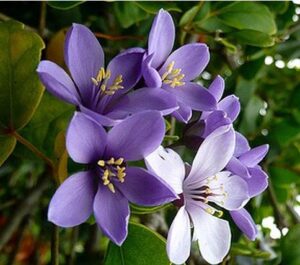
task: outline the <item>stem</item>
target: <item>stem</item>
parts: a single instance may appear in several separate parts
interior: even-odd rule
[[[18,141],[30,150],[38,157],[42,159],[51,169],[52,170],[54,169],[54,165],[52,161],[44,154],[34,146],[34,145],[24,138],[19,134],[15,131],[11,133]]]
[[[94,32],[94,35],[99,38],[102,38],[110,40],[124,40],[128,39],[137,40],[144,40],[144,37],[143,36],[139,36],[123,35],[120,36],[116,35],[111,35],[98,32]]]
[[[274,211],[275,221],[280,229],[281,229],[288,226],[286,222],[286,220],[284,216],[281,212],[278,201],[277,200],[276,195],[271,181],[269,178],[269,183],[268,190],[271,202],[273,206]]]
[[[71,240],[70,249],[68,255],[66,264],[69,265],[74,265],[75,263],[75,247],[78,236],[78,231],[79,233],[78,227],[74,227],[73,229],[72,227],[70,242]]]
[[[39,25],[39,29],[38,31],[42,38],[44,38],[46,25],[46,19],[47,7],[47,3],[46,1],[42,1],[41,3],[40,16]]]
[[[168,145],[171,145],[172,144],[174,139],[171,139],[174,135],[175,134],[176,124],[176,119],[173,117],[171,117],[171,126],[168,136],[171,137],[170,139],[169,137]]]
[[[51,243],[51,265],[59,265],[59,230],[58,226],[54,225],[53,226],[52,236]]]

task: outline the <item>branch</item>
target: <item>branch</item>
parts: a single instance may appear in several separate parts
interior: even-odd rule
[[[9,240],[20,225],[22,221],[28,214],[32,212],[33,208],[36,206],[39,201],[40,197],[44,194],[43,193],[49,186],[50,181],[49,178],[45,177],[46,176],[44,175],[49,173],[44,173],[41,177],[39,181],[36,186],[37,187],[32,188],[24,198],[24,199],[20,201],[13,214],[13,215],[8,218],[9,222],[5,225],[1,231],[0,238],[0,251],[3,247]]]

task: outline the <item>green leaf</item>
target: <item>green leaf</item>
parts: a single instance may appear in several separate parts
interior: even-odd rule
[[[72,114],[74,110],[74,107],[59,100],[54,97],[46,92],[43,97],[41,103],[38,108],[31,121],[21,132],[22,136],[32,143],[40,150],[46,154],[52,157],[56,157],[54,152],[55,142],[58,133],[65,130]],[[18,154],[24,154],[25,150],[20,146]]]
[[[285,237],[282,238],[281,244],[282,260],[281,264],[296,265],[300,264],[300,247],[299,249],[300,243],[300,224],[299,224],[290,229],[290,230]]]
[[[236,39],[240,43],[258,47],[269,47],[275,45],[275,38],[265,33],[253,30],[241,30],[234,32],[228,33],[228,37],[232,39]]]
[[[15,147],[16,143],[16,141],[15,137],[11,136],[0,136],[0,144],[1,148],[0,157],[0,166],[2,166],[2,165],[5,161],[10,155],[13,151]]]
[[[65,10],[67,10],[75,7],[85,2],[86,1],[48,1],[48,5],[56,9]]]
[[[186,25],[192,22],[193,20],[200,10],[201,7],[198,5],[197,5],[193,7],[184,13],[180,20],[179,25],[181,27]]]
[[[138,7],[142,9],[148,13],[153,14],[157,14],[159,10],[163,8],[164,10],[169,11],[181,12],[182,10],[178,7],[176,3],[170,2],[150,2],[144,1],[146,2],[142,2],[138,1],[140,2],[131,2],[137,5]]]
[[[265,5],[257,3],[241,1],[242,2],[236,2],[232,3],[218,11],[218,18],[220,19],[227,25],[237,29],[244,30],[246,29],[253,30],[265,33],[268,35],[276,34],[277,30],[276,25],[272,14],[269,9]]]
[[[43,88],[36,73],[36,69],[40,59],[41,51],[44,47],[44,44],[41,38],[35,33],[24,29],[24,25],[18,22],[12,21],[7,21],[9,22],[0,23],[0,66],[0,134],[9,131],[17,130],[25,126],[31,118],[39,103],[43,93]]]
[[[161,206],[147,207],[139,206],[134,204],[130,204],[131,213],[140,215],[141,214],[148,214],[156,212],[162,209],[164,209],[170,206],[170,204],[160,205]]]
[[[131,223],[129,225],[129,230],[127,238],[121,247],[119,247],[111,242],[109,244],[104,263],[104,265],[169,265],[170,263],[166,254],[166,246],[165,239],[155,232],[144,226],[139,224]]]
[[[145,11],[137,6],[134,2],[115,2],[114,5],[114,10],[117,18],[123,28],[127,28],[133,25],[134,24],[139,22],[148,18],[149,14]]]
[[[275,186],[282,188],[290,188],[292,184],[296,183],[300,183],[300,176],[297,174],[287,169],[278,167],[270,167],[269,170],[272,180]]]

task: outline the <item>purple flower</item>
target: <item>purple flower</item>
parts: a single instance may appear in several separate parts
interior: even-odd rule
[[[65,61],[71,74],[72,80],[63,69],[54,63],[49,61],[41,61],[38,67],[37,71],[41,80],[49,92],[55,96],[67,102],[78,106],[80,110],[91,116],[100,123],[106,126],[110,126],[125,118],[129,114],[144,110],[149,110],[151,109],[163,111],[163,114],[168,114],[177,108],[176,101],[160,95],[157,90],[140,92],[124,95],[137,83],[141,76],[141,67],[144,50],[139,48],[129,49],[118,55],[110,61],[106,70],[104,67],[104,54],[101,46],[95,36],[87,27],[77,24],[73,24],[72,28],[68,32],[65,44]],[[143,102],[146,97],[148,99],[147,103],[143,105],[139,102]]]
[[[260,194],[267,188],[268,184],[268,176],[262,169],[259,165],[258,165],[268,152],[269,146],[265,144],[254,148],[250,149],[248,142],[244,136],[236,132],[236,136],[237,142],[234,154],[227,165],[226,164],[226,169],[239,176],[245,180],[247,184],[250,198],[254,197]],[[257,231],[255,223],[252,218],[250,214],[245,209],[241,209],[237,211],[231,211],[230,214],[236,224],[240,229],[250,240],[254,240],[257,235]]]
[[[191,166],[186,166],[177,153],[169,149],[159,148],[145,159],[148,168],[153,172],[163,179],[179,194],[181,199],[175,203],[181,206],[172,224],[168,235],[167,244],[167,250],[170,261],[176,264],[181,264],[185,262],[189,256],[191,244],[191,227],[194,228],[193,240],[198,241],[200,251],[204,259],[213,265],[221,262],[229,250],[231,238],[230,227],[227,221],[219,218],[223,212],[215,208],[212,204],[230,210],[238,210],[242,208],[249,199],[246,182],[241,178],[232,174],[227,171],[221,171],[225,166],[233,155],[235,143],[235,134],[231,125],[220,127],[208,136],[201,145]]]
[[[163,88],[160,90],[169,92],[169,98],[175,98],[180,108],[172,113],[179,121],[186,122],[191,118],[192,113],[192,109],[201,111],[214,109],[216,105],[216,101],[208,91],[200,85],[189,82],[199,76],[208,63],[209,59],[209,54],[208,47],[204,44],[197,43],[189,44],[183,46],[171,53],[173,47],[175,36],[175,29],[172,18],[169,13],[161,9],[155,18],[149,36],[148,45],[148,49],[143,62],[142,71],[144,79],[148,87],[152,87]]]
[[[127,227],[130,214],[129,207],[129,202],[147,206],[162,204],[178,198],[165,182],[141,167],[128,166],[127,162],[141,159],[157,148],[163,139],[165,130],[164,122],[159,112],[148,111],[133,115],[115,126],[107,134],[101,125],[82,113],[76,112],[68,128],[66,139],[67,150],[72,159],[76,162],[90,165],[88,170],[77,173],[67,178],[55,193],[49,205],[48,218],[51,222],[63,227],[73,227],[86,221],[93,212],[97,223],[101,229],[114,243],[121,245],[127,236]]]

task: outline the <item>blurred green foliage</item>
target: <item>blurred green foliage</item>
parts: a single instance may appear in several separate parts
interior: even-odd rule
[[[254,242],[249,241],[233,226],[233,244],[226,264],[272,264],[300,265],[299,195],[300,173],[300,27],[299,19],[300,7],[291,1],[265,2],[104,2],[21,2],[13,3],[0,1],[0,87],[0,165],[6,160],[0,169],[0,264],[50,264],[52,226],[46,221],[47,205],[57,185],[70,173],[77,171],[79,166],[67,159],[63,141],[63,136],[74,107],[59,101],[43,90],[35,72],[44,44],[46,48],[42,57],[54,61],[63,67],[63,45],[66,29],[74,22],[86,24],[93,30],[104,48],[107,61],[120,51],[133,46],[146,47],[148,33],[155,14],[161,8],[168,10],[174,18],[177,32],[176,46],[191,42],[205,42],[210,47],[211,57],[209,65],[199,80],[207,86],[218,73],[226,79],[226,94],[234,93],[240,98],[242,112],[234,127],[249,137],[252,147],[267,142],[271,148],[263,166],[270,176],[270,188],[261,196],[252,201],[247,207],[260,227],[259,238]],[[141,225],[131,224],[129,228],[129,236],[121,250],[109,242],[99,232],[92,220],[78,228],[60,230],[60,264],[103,264],[108,265],[131,264],[169,264],[164,252],[165,244],[158,235]],[[133,212],[132,220],[150,227],[164,236],[174,214],[173,207],[145,209],[132,206]],[[205,264],[196,248],[187,264]],[[42,153],[38,156],[34,155],[28,148],[28,141]],[[273,228],[264,221],[268,218],[274,220]],[[184,149],[183,156],[187,158],[193,154]],[[182,125],[176,124],[176,132],[181,130]],[[145,258],[139,263],[135,263],[141,256]],[[120,261],[121,252],[126,261]]]

